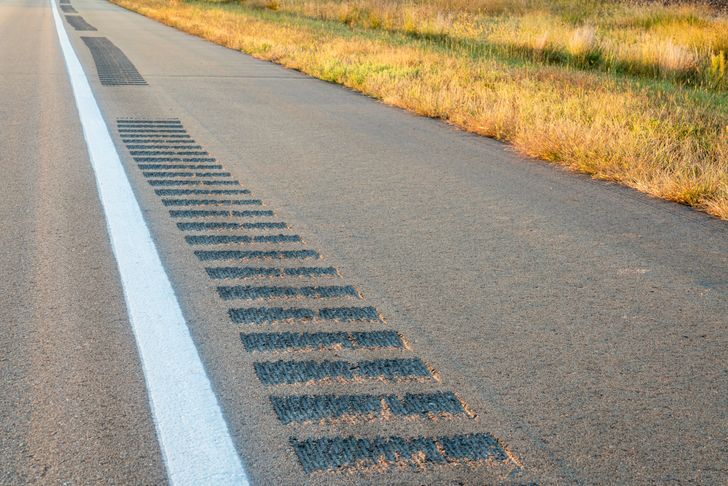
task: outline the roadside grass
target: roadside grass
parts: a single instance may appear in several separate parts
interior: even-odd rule
[[[604,70],[678,79],[692,83],[728,87],[728,78],[725,74],[725,57],[728,52],[728,17],[719,16],[706,5],[688,4],[673,6],[643,3],[618,3],[593,0],[345,0],[243,0],[244,4],[308,17],[340,22],[353,27],[401,32],[424,36],[457,39],[497,46],[512,54],[547,62],[572,64],[584,68],[596,68]]]
[[[187,32],[350,88],[426,116],[440,118],[464,129],[509,142],[522,153],[630,186],[649,194],[700,208],[728,220],[728,85],[725,68],[728,45],[728,18],[704,5],[671,6],[577,0],[253,0],[238,2],[211,0],[111,0],[120,5]]]

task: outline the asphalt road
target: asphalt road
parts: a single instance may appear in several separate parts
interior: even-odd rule
[[[349,91],[205,42],[99,0],[72,0],[73,8],[97,31],[79,31],[65,24],[116,144],[249,478],[253,484],[302,484],[677,483],[724,484],[728,472],[728,225],[695,211],[517,156],[507,147],[401,111]],[[158,484],[167,481],[140,364],[83,134],[48,3],[41,0],[6,0],[0,4],[0,176],[3,185],[0,223],[0,484]],[[119,50],[96,51],[99,67],[83,37],[107,37]],[[273,211],[275,215],[172,213],[186,210]],[[229,224],[285,222],[285,227],[233,227]],[[129,61],[139,74],[116,69]]]

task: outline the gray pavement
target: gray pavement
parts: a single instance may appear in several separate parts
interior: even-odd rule
[[[517,156],[508,147],[383,105],[371,99],[184,34],[99,0],[73,0],[73,6],[96,31],[67,29],[111,129],[248,473],[254,484],[314,484],[667,483],[722,484],[728,476],[728,227],[722,222],[689,209]],[[0,3],[0,114],[2,118],[0,173],[4,186],[0,240],[0,320],[3,324],[0,379],[0,484],[158,484],[165,479],[138,361],[82,135],[47,4],[38,0]],[[195,185],[150,185],[150,181],[187,179],[146,174],[169,161],[160,147],[173,147],[136,135],[118,119],[169,120],[206,153],[197,164],[224,167],[197,170],[231,175],[191,177]],[[80,36],[108,38],[148,84],[102,85],[90,50]],[[308,360],[356,363],[312,372],[305,383],[273,384],[278,379],[296,377],[270,363]],[[280,287],[336,287],[340,293],[351,284],[362,297],[282,297]],[[171,217],[169,210],[274,210],[274,217]],[[367,438],[397,458],[360,453],[358,461],[324,446],[348,448],[348,437]],[[162,199],[262,199],[263,206],[164,206]],[[236,257],[215,251],[317,251],[319,259]],[[213,279],[206,268],[267,268],[265,277]],[[287,222],[287,228],[199,229],[199,223],[271,222]],[[334,395],[315,416],[292,397]],[[324,309],[374,306],[381,322],[363,314],[354,319]],[[286,268],[336,268],[338,276],[289,276]],[[159,193],[167,189],[224,190],[246,188],[251,194]],[[185,241],[195,235],[251,237],[232,243]],[[277,321],[276,307],[301,309],[295,319]],[[258,333],[276,333],[281,350],[273,351]],[[217,286],[243,286],[232,291],[239,299],[222,300]],[[241,185],[207,185],[212,180],[239,180]],[[423,440],[402,445],[391,437]],[[282,234],[303,240],[263,238]]]
[[[3,198],[0,211],[3,230],[0,234],[0,474],[0,484],[148,484],[164,482],[164,472],[148,407],[144,383],[129,325],[93,177],[48,5],[40,1],[0,2],[0,176]]]

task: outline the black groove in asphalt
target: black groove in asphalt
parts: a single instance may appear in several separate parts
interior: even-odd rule
[[[83,17],[76,15],[66,15],[65,17],[67,22],[77,31],[96,31],[97,29],[85,21]]]
[[[197,195],[220,195],[243,194],[250,194],[250,191],[246,189],[215,189],[211,190],[205,189],[157,189],[154,194],[161,196]]]
[[[358,395],[303,395],[271,396],[270,399],[277,416],[285,424],[296,422],[318,421],[326,419],[337,419],[344,416],[370,418],[380,416],[385,410],[396,416],[418,416],[428,417],[432,414],[465,414],[466,410],[459,398],[453,392],[435,392],[433,393],[408,393],[403,396],[366,394]]]
[[[368,361],[352,362],[340,360],[334,361],[325,360],[320,362],[312,360],[300,361],[294,361],[284,360],[259,362],[255,363],[255,371],[263,385],[274,385],[300,383],[317,382],[328,380],[337,380],[352,381],[356,379],[381,379],[389,381],[412,379],[434,379],[430,371],[419,358],[380,359]]]
[[[240,337],[247,351],[257,351],[266,352],[286,350],[316,350],[344,348],[348,349],[371,348],[403,348],[404,344],[400,336],[397,332],[389,330],[379,331],[297,332],[240,333]]]
[[[196,250],[194,253],[200,261],[237,260],[260,259],[272,259],[276,260],[283,259],[320,259],[319,253],[314,250],[303,249],[305,250]]]
[[[384,462],[392,464],[402,461],[414,467],[421,466],[423,462],[429,464],[442,464],[455,463],[465,460],[477,461],[490,459],[500,462],[506,462],[508,457],[503,447],[492,435],[483,433],[438,438],[430,437],[405,438],[401,437],[379,437],[372,439],[349,437],[340,437],[299,440],[292,437],[290,441],[303,467],[306,472],[364,467],[373,467]]]
[[[299,235],[255,235],[251,236],[247,235],[194,235],[185,237],[186,242],[192,245],[209,245],[233,243],[299,243],[302,241]]]
[[[209,277],[213,279],[240,279],[260,277],[281,277],[285,276],[290,277],[317,277],[326,276],[333,277],[338,276],[337,270],[333,267],[292,267],[287,268],[263,267],[207,267],[206,271]]]
[[[282,299],[306,300],[305,306],[263,305],[228,309],[229,320],[234,324],[263,328],[284,324],[306,326],[299,333],[272,329],[261,332],[240,332],[242,350],[262,358],[252,362],[255,375],[264,387],[298,385],[303,393],[269,395],[271,411],[283,426],[314,423],[322,420],[359,419],[396,420],[412,416],[433,424],[470,416],[461,400],[451,391],[430,391],[427,387],[440,383],[439,375],[412,352],[398,332],[390,328],[375,307],[370,305],[348,306],[338,305],[344,299],[364,300],[355,286],[342,284],[314,285],[316,279],[336,279],[341,277],[335,267],[292,265],[306,259],[321,260],[319,251],[299,246],[305,243],[299,234],[249,234],[249,230],[287,230],[291,227],[285,222],[256,220],[274,216],[274,210],[233,210],[235,206],[248,205],[263,206],[261,199],[212,198],[208,196],[251,194],[228,172],[193,172],[211,166],[189,165],[218,162],[195,142],[177,119],[118,119],[118,133],[148,183],[153,187],[162,207],[192,207],[196,209],[170,209],[169,214],[181,232],[221,231],[225,234],[184,235],[188,245],[216,245],[216,249],[192,251],[200,262],[267,260],[266,266],[214,266],[205,268],[208,278],[216,280],[276,279],[280,283],[256,285],[222,285],[215,288],[221,300],[256,300],[271,304]],[[421,437],[291,437],[289,442],[305,472],[359,470],[386,464],[407,464],[415,468],[479,461],[484,465],[502,464],[514,471],[520,468],[509,458],[500,442],[486,431],[472,434]],[[330,394],[316,392],[316,386],[335,383],[353,388],[363,381],[385,383],[389,388],[405,382],[423,389],[416,392],[375,394],[348,393]],[[266,360],[265,356],[291,352],[312,354],[341,349],[354,353],[385,353],[362,359],[288,359]],[[242,245],[293,245],[289,248],[238,249]],[[204,188],[211,185],[239,186],[230,189]],[[322,326],[339,326],[340,330],[316,330]],[[194,146],[195,150],[187,150],[180,142]],[[312,285],[297,284],[302,280],[312,280]],[[217,163],[213,168],[223,170],[225,165]],[[241,223],[233,218],[251,219]],[[188,198],[173,198],[169,196],[192,196]],[[186,171],[161,169],[192,169]]]
[[[231,200],[227,199],[223,200],[219,199],[163,199],[162,202],[165,206],[188,206],[211,205],[263,205],[260,199],[245,199]]]
[[[134,85],[142,86],[147,84],[135,67],[122,51],[108,39],[104,37],[81,37],[91,52],[101,84],[105,86]]]
[[[354,287],[349,285],[343,286],[338,285],[328,286],[306,286],[302,287],[282,286],[247,286],[223,286],[217,287],[217,291],[220,297],[224,300],[247,299],[252,300],[278,297],[297,298],[301,297],[316,298],[351,297],[358,299],[361,298]]]

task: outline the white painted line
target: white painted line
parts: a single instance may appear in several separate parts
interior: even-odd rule
[[[191,337],[177,300],[154,244],[80,62],[70,42],[54,0],[50,0],[55,25],[69,75],[100,197],[106,218],[107,227],[123,286],[129,319],[135,336],[145,377],[151,409],[170,482],[177,485],[248,485],[247,478],[223,417],[217,400]]]

